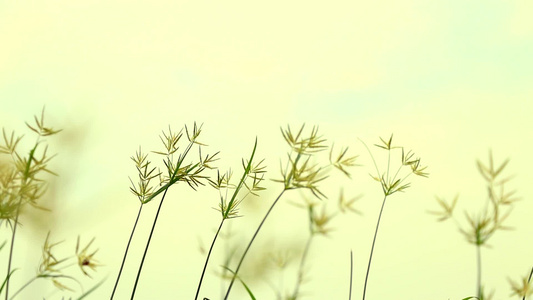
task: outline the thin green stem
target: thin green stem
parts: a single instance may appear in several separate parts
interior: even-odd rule
[[[481,247],[478,243],[478,245],[476,245],[477,259],[477,296],[480,300],[481,298],[482,291],[481,284]]]
[[[197,289],[195,297],[195,300],[199,299],[198,298],[198,297],[205,272],[215,243],[225,220],[224,217],[221,221],[217,231],[214,237],[207,255],[206,259],[202,272]]]
[[[369,259],[365,280],[362,299],[364,300],[366,295],[366,290],[369,274],[375,244],[378,231],[381,218],[385,204],[387,197],[386,195],[383,200],[377,223],[373,240]]]
[[[112,300],[115,294],[121,275],[129,249],[130,244],[132,240],[141,213],[143,207],[143,203],[141,201],[140,207],[129,238],[125,251],[122,262],[120,268],[110,299]]]
[[[161,208],[166,195],[168,189],[164,191],[164,192],[157,211],[150,233],[145,249],[143,255],[138,271],[133,289],[132,291],[131,298],[133,300],[134,298],[137,286],[139,280],[143,265],[151,240]]]
[[[23,197],[21,193],[19,201],[17,205],[15,220],[13,227],[13,231],[11,240],[10,251],[8,261],[7,277],[6,286],[6,292],[5,299],[8,300],[9,292],[9,286],[11,269],[12,261],[16,232],[20,211],[20,207],[22,204]],[[39,138],[30,152],[23,175],[23,177],[21,180],[20,192],[22,193],[22,191],[26,186],[27,181],[30,177],[29,173],[30,173],[31,164],[33,160],[34,154],[39,144]]]
[[[270,213],[274,207],[286,190],[285,188],[277,197],[269,209],[257,228],[251,240],[250,241],[241,257],[236,269],[232,277],[232,279],[228,288],[225,296],[224,299],[227,300],[239,270],[251,246],[262,227]]]

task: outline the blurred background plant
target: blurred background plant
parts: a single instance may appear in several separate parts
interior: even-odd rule
[[[46,205],[39,202],[46,192],[48,185],[48,181],[45,175],[58,175],[49,169],[48,164],[55,155],[49,155],[48,150],[47,138],[62,131],[45,126],[44,115],[44,107],[40,116],[34,116],[34,125],[26,124],[29,129],[36,135],[36,140],[30,147],[27,155],[23,154],[25,151],[19,149],[24,135],[16,135],[14,131],[9,132],[2,128],[3,142],[0,146],[0,154],[3,154],[0,166],[0,224],[4,223],[11,231],[11,235],[7,257],[7,270],[0,291],[5,293],[5,299],[12,299],[38,278],[49,278],[56,287],[61,290],[75,291],[59,281],[59,279],[69,279],[79,283],[75,277],[64,273],[66,259],[57,259],[52,253],[52,248],[60,243],[50,243],[48,232],[42,251],[42,258],[35,276],[24,284],[14,293],[10,295],[10,283],[13,279],[14,273],[19,269],[13,267],[13,257],[16,250],[15,244],[17,235],[17,229],[21,226],[20,219],[21,213],[28,209],[37,209],[47,211]],[[87,265],[94,270],[99,265],[94,257],[95,251],[90,255],[85,254],[92,241],[78,254],[78,244],[74,257],[78,257],[78,264],[83,274],[89,276],[84,269]]]
[[[492,298],[492,294],[487,294],[482,279],[482,260],[481,251],[482,247],[491,248],[488,242],[494,235],[497,231],[512,229],[504,224],[504,222],[510,214],[514,204],[518,199],[515,195],[515,190],[508,191],[507,187],[508,183],[512,177],[503,175],[503,171],[509,162],[509,159],[504,160],[501,164],[495,166],[492,151],[489,151],[488,163],[484,163],[479,160],[475,163],[479,172],[485,182],[485,186],[487,193],[487,199],[479,211],[474,213],[465,211],[464,216],[466,220],[466,225],[462,225],[454,213],[459,196],[455,196],[453,200],[449,202],[442,198],[437,196],[436,199],[440,207],[440,211],[430,211],[430,213],[438,216],[438,221],[452,220],[469,243],[474,245],[476,250],[477,279],[476,282],[476,298],[482,300],[487,300]],[[523,279],[523,285],[520,289],[515,283],[511,282],[513,293],[521,297],[527,297],[527,292],[529,284],[529,280]],[[526,293],[518,292],[518,290],[525,290]]]

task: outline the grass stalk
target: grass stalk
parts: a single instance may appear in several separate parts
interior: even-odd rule
[[[20,211],[20,207],[22,204],[23,197],[21,193],[17,206],[13,228],[9,256],[8,261],[8,265],[6,281],[6,290],[5,299],[8,300],[9,294],[9,286],[13,253],[16,233]],[[27,182],[30,177],[30,173],[31,165],[33,161],[35,152],[39,144],[39,139],[37,139],[35,145],[29,153],[28,159],[25,165],[25,167],[21,181],[21,185],[20,190],[22,191],[26,186]]]
[[[379,226],[383,211],[387,197],[386,195],[383,200],[377,223],[373,240],[370,254],[368,263],[367,270],[365,277],[364,287],[363,291],[363,295],[362,299],[364,300],[366,295],[366,290],[369,274],[371,264],[377,235],[378,233]]]
[[[477,244],[479,245],[476,245],[477,263],[477,296],[479,299],[483,299],[481,297],[482,293],[481,280],[481,245]]]
[[[115,294],[123,269],[127,256],[129,249],[130,244],[131,242],[138,223],[139,217],[140,217],[143,206],[144,206],[142,202],[141,201],[140,207],[129,238],[124,254],[120,268],[112,293],[110,299],[112,300]]]
[[[353,252],[351,249],[350,254],[350,275],[349,292],[349,300],[351,300],[352,292],[353,274]]]
[[[151,241],[158,217],[168,189],[167,188],[164,192],[157,211],[150,233],[143,255],[142,259],[140,263],[136,278],[132,292],[131,297],[132,300],[134,299],[135,294],[137,286],[140,276],[146,255]]]
[[[199,295],[200,290],[205,273],[210,257],[216,241],[218,237],[225,220],[224,217],[221,221],[217,231],[214,237],[207,255],[205,263],[202,272],[197,289],[195,297],[195,300],[197,300]]]

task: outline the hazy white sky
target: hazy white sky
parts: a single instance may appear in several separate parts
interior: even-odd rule
[[[430,178],[413,182],[411,190],[388,203],[380,232],[367,299],[456,299],[473,295],[475,280],[475,252],[451,224],[439,224],[425,212],[436,207],[434,195],[450,198],[459,192],[466,208],[485,199],[485,190],[475,167],[475,159],[485,160],[491,148],[497,161],[510,157],[509,173],[516,176],[512,184],[522,198],[508,220],[517,230],[499,233],[484,254],[484,280],[489,288],[495,287],[497,300],[509,296],[507,276],[517,279],[532,267],[533,245],[525,238],[533,233],[530,218],[532,192],[527,189],[531,175],[531,128],[533,64],[533,5],[531,1],[331,1],[327,2],[275,1],[261,3],[246,1],[110,1],[3,1],[0,5],[0,126],[22,131],[24,122],[45,107],[51,125],[65,128],[54,147],[58,172],[56,201],[58,216],[50,226],[60,239],[73,240],[77,234],[96,236],[103,267],[98,275],[110,275],[94,299],[109,295],[137,206],[135,199],[129,194],[127,177],[136,175],[129,159],[139,145],[151,150],[158,145],[157,135],[170,124],[175,128],[197,121],[204,123],[205,140],[213,151],[221,150],[221,166],[239,168],[240,158],[249,154],[255,136],[259,138],[259,154],[267,159],[269,178],[277,177],[278,162],[287,152],[278,129],[287,124],[318,124],[329,141],[350,146],[363,165],[354,171],[353,181],[341,181],[348,193],[366,195],[358,202],[364,215],[342,223],[332,239],[322,239],[311,251],[313,281],[308,286],[308,299],[345,298],[346,260],[350,248],[354,249],[355,261],[354,299],[361,294],[366,262],[380,202],[379,187],[366,176],[372,169],[368,154],[357,138],[371,144],[393,132],[399,144],[413,149],[429,167]],[[201,197],[212,195],[211,204],[186,203],[204,212],[176,217],[169,212],[180,207],[169,203],[156,232],[144,275],[146,281],[139,289],[138,299],[158,298],[189,298],[194,293],[203,258],[197,251],[198,237],[207,243],[219,219],[208,207],[216,205],[216,194],[205,192]],[[295,210],[286,204],[277,208],[280,219],[272,218],[272,228]],[[215,300],[218,295],[218,279],[212,275],[205,293]],[[274,295],[265,282],[253,281],[263,300]],[[302,221],[284,233],[306,237]],[[127,298],[132,276],[124,278],[121,297]],[[133,254],[128,272],[133,272],[141,250]],[[141,249],[146,229],[138,235],[137,249]],[[261,213],[250,215],[250,226],[254,226]],[[289,288],[294,278],[294,271],[285,274]],[[260,201],[272,202],[274,190]],[[276,236],[265,230],[265,241]],[[32,275],[33,266],[28,264],[26,274]],[[148,229],[150,219],[148,215],[143,226]],[[215,271],[219,261],[210,265]],[[183,187],[173,193],[186,192]]]

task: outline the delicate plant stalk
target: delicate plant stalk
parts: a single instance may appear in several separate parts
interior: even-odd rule
[[[18,202],[15,217],[13,228],[13,233],[12,233],[10,249],[8,261],[7,277],[6,286],[6,292],[5,299],[8,300],[9,294],[9,285],[10,279],[11,269],[13,254],[15,239],[17,227],[20,211],[20,207],[22,204],[23,196],[21,195]],[[25,186],[28,179],[32,161],[33,161],[34,155],[35,152],[39,143],[38,139],[31,151],[30,151],[27,163],[26,162],[26,167],[24,171],[21,186],[21,190]]]
[[[352,292],[353,274],[353,252],[351,249],[350,254],[350,275],[349,292],[349,300],[351,300]]]
[[[207,268],[208,263],[215,243],[225,220],[224,217],[221,221],[217,231],[214,237],[212,242],[208,253],[204,265],[195,296],[195,300],[199,299],[198,298],[198,297],[205,272]]]
[[[115,294],[121,275],[127,256],[129,249],[130,244],[132,240],[141,213],[143,207],[143,203],[141,202],[139,210],[132,230],[127,244],[123,258],[119,272],[110,298],[112,300]]]
[[[283,190],[277,197],[269,209],[257,228],[253,236],[242,255],[233,275],[225,296],[224,299],[227,300],[228,298],[233,285],[244,259],[256,237],[261,229],[267,218],[271,212],[286,190],[287,189],[283,189]]]
[[[373,240],[369,259],[365,280],[362,299],[365,300],[367,282],[368,280],[371,263],[375,244],[381,218],[385,204],[387,197],[386,195],[383,200],[377,223]]]
[[[414,154],[410,151],[405,152],[404,147],[392,146],[392,142],[393,134],[387,141],[381,138],[381,144],[376,144],[374,145],[385,150],[388,152],[387,167],[386,173],[382,174],[379,169],[372,153],[366,144],[362,142],[369,153],[371,157],[376,170],[376,176],[372,176],[376,181],[380,182],[384,195],[382,204],[378,218],[368,263],[364,286],[362,299],[364,300],[366,295],[366,291],[372,258],[380,222],[386,201],[387,197],[397,192],[405,191],[411,184],[405,180],[412,174],[423,177],[428,177],[429,174],[423,171],[428,167],[422,167],[420,164],[420,158],[413,158]],[[390,172],[391,159],[391,149],[401,149],[402,155],[401,163],[393,177]],[[406,166],[411,172],[401,178],[400,171]]]
[[[481,245],[477,244],[479,245],[476,245],[477,259],[477,297],[481,299],[482,290],[481,283]]]
[[[137,285],[139,280],[143,265],[152,237],[160,211],[168,189],[164,191],[164,192],[157,211],[150,233],[143,255],[138,271],[134,285],[131,296],[131,299],[133,300],[136,290]]]

